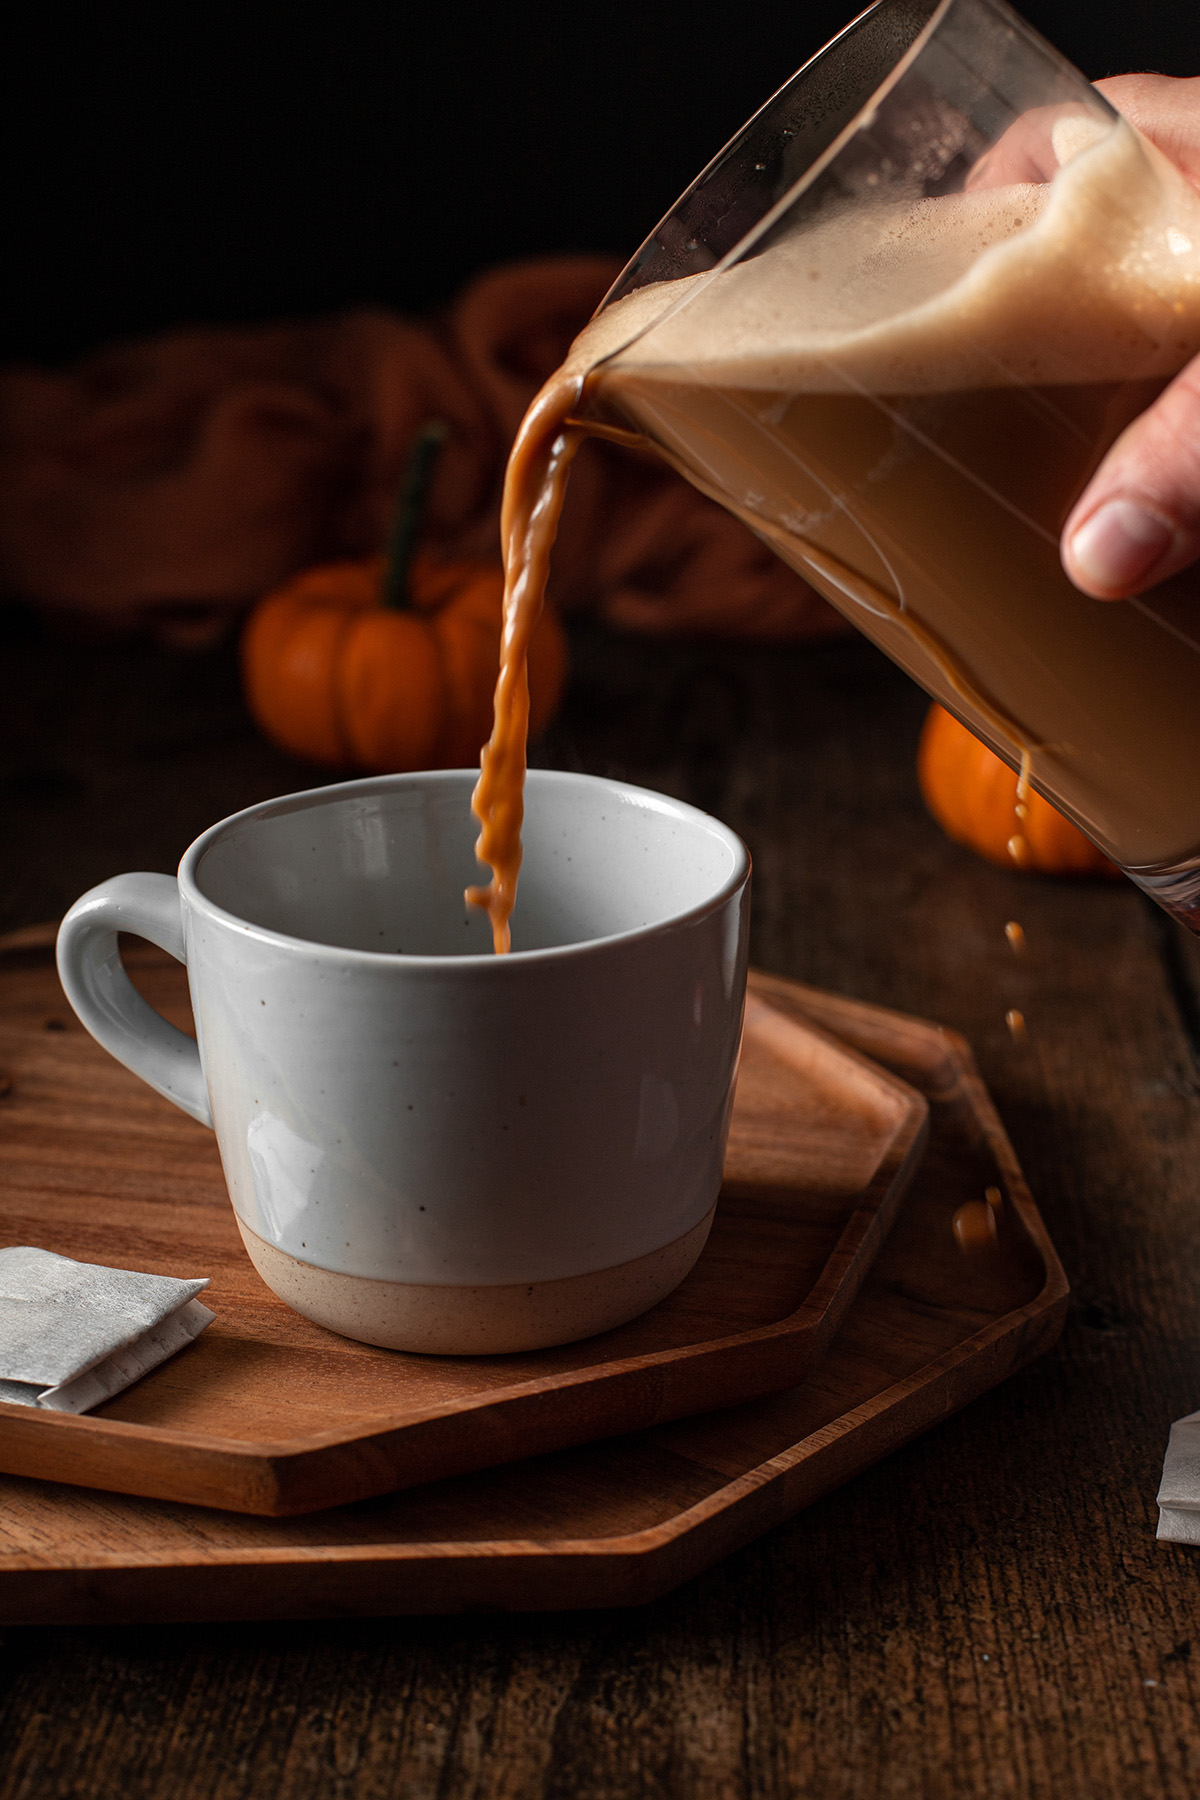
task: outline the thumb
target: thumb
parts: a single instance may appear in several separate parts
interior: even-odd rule
[[[1082,591],[1100,599],[1122,599],[1142,592],[1200,558],[1200,359],[1195,358],[1149,408],[1118,437],[1068,519],[1062,535],[1061,555],[1068,578]]]

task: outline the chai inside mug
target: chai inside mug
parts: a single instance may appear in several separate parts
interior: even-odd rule
[[[510,1352],[572,1341],[637,1317],[686,1276],[706,1242],[721,1179],[744,1005],[750,868],[747,850],[731,831],[688,805],[611,780],[538,770],[528,776],[525,861],[511,955],[494,956],[486,917],[465,907],[462,890],[476,875],[470,770],[360,780],[261,804],[212,827],[187,850],[177,876],[128,873],[98,885],[72,907],[59,932],[59,971],[69,1000],[89,1032],[126,1066],[215,1132],[240,1232],[264,1281],[295,1310],[352,1338],[402,1349],[451,1354]],[[198,1040],[177,1031],[136,994],[119,960],[117,932],[138,933],[186,963]]]

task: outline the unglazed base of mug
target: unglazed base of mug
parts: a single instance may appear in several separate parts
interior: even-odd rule
[[[629,1322],[662,1300],[682,1282],[703,1251],[715,1212],[715,1204],[699,1224],[675,1240],[647,1255],[593,1273],[531,1283],[465,1286],[406,1283],[332,1272],[299,1260],[258,1236],[238,1218],[238,1227],[252,1263],[269,1288],[290,1307],[324,1327],[355,1340],[409,1352],[451,1355],[482,1355],[526,1351],[570,1343]]]

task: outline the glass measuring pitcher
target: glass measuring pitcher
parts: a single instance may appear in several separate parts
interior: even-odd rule
[[[1059,565],[1058,533],[1108,445],[1200,347],[1200,195],[1051,47],[999,0],[879,0],[806,65],[707,168],[630,263],[582,340],[592,357],[575,416],[585,429],[650,444],[690,480],[735,513],[922,684],[1079,825],[1166,907],[1200,926],[1200,583],[1184,576],[1135,601],[1105,605],[1076,591]]]

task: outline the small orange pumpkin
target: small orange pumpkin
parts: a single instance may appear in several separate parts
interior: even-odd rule
[[[1058,874],[1119,876],[1115,865],[1048,801],[1030,789],[1024,802],[1025,816],[1017,815],[1017,774],[951,714],[935,703],[926,716],[918,750],[917,769],[921,791],[930,812],[948,836],[1000,866]],[[1017,855],[1009,846],[1016,840]]]
[[[499,564],[469,561],[445,562],[411,551],[429,471],[445,430],[434,425],[417,437],[388,555],[324,565],[299,574],[263,598],[249,616],[241,646],[244,689],[251,712],[264,733],[288,751],[318,762],[376,772],[478,765],[480,748],[489,736],[500,653],[504,578]],[[530,730],[534,735],[548,723],[560,697],[566,674],[566,639],[555,613],[545,610],[529,648]]]

